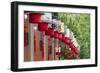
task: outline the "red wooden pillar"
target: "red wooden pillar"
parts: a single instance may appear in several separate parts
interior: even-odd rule
[[[52,45],[51,49],[50,53],[51,52],[50,54],[51,60],[54,60],[54,53],[55,55],[54,50],[54,29],[52,28],[51,27],[50,31],[51,43],[51,47]]]
[[[47,38],[48,39],[46,43],[47,43],[47,47],[48,51],[47,52],[48,60],[54,60],[54,32],[53,28],[49,28],[46,32]]]
[[[55,60],[58,60],[59,59],[57,54],[59,46],[58,39],[58,32],[56,31],[54,31],[54,35],[55,41],[54,47],[55,51],[54,49],[55,52],[54,56]]]
[[[61,45],[62,43],[63,33],[59,32],[58,35],[59,42],[58,40],[59,44],[59,46],[58,51],[59,49],[58,53],[59,61],[61,59],[62,53],[62,49]]]
[[[51,42],[50,32],[50,28],[48,28],[48,29],[45,34],[46,34],[46,41],[47,39],[46,44],[46,60],[50,60],[50,58],[49,54],[50,54]]]
[[[42,60],[46,60],[46,38],[45,33],[48,29],[48,23],[46,22],[40,22],[38,27],[40,32],[41,38],[42,36],[41,40],[41,44],[39,45],[43,45],[40,47],[42,47],[41,51],[42,49],[42,55],[41,53],[42,57]]]

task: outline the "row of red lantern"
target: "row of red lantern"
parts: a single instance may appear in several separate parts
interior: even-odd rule
[[[50,28],[45,32],[49,33],[50,36],[55,38],[58,39],[66,44],[71,48],[74,53],[75,51],[75,54],[78,54],[78,50],[77,49],[74,45],[69,38],[64,36],[63,33],[58,33],[60,32],[55,31],[51,28]],[[41,28],[42,28],[42,27],[41,26]]]
[[[48,28],[48,22],[43,22],[41,20],[42,13],[30,13],[30,15],[29,15],[29,21],[30,23],[36,23],[39,26],[37,27],[39,31],[43,32],[41,34],[44,34],[44,35],[42,35],[42,39],[46,39],[44,38],[44,35],[49,35],[50,37],[60,40],[60,41],[64,42],[65,44],[67,44],[76,55],[78,55],[78,51],[74,44],[71,41],[68,37],[66,37],[63,35],[64,34],[57,31],[54,31],[54,29],[53,28]],[[44,41],[42,41],[42,60],[44,60]],[[35,46],[35,43],[34,43],[34,46]],[[36,38],[34,38],[35,40]],[[36,50],[36,48],[34,48]],[[34,41],[35,42],[35,41]],[[59,50],[59,49],[58,49]]]

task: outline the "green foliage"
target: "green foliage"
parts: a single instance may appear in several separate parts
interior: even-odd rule
[[[65,50],[66,48],[64,47],[66,47],[64,43],[60,42],[60,46],[62,49],[62,54],[61,58],[62,60],[66,59],[64,55]]]
[[[85,59],[90,58],[90,15],[88,14],[81,14],[77,13],[79,14],[73,13],[58,13],[58,19],[62,21],[62,23],[63,21],[66,26],[67,24],[67,26],[74,34],[74,35],[80,46],[80,52],[79,59]]]

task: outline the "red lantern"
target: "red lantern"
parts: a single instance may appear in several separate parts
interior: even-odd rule
[[[59,32],[58,35],[59,40],[62,41],[63,34]]]
[[[46,30],[46,35],[50,35],[52,38],[54,36],[54,32],[53,28],[48,28],[47,32]]]
[[[72,42],[69,46],[74,53],[78,55],[78,53],[79,53],[77,48],[75,47],[73,43]]]
[[[64,34],[62,32],[62,37],[61,41],[64,42]]]
[[[29,21],[31,23],[36,23],[41,22],[41,15],[43,14],[39,13],[31,13],[29,17],[30,18]]]
[[[56,31],[54,31],[54,38],[57,39],[58,39],[58,32]]]
[[[50,30],[50,36],[53,37],[54,36],[54,32],[53,28],[50,28],[49,32]]]
[[[41,22],[37,24],[39,25],[38,28],[41,32],[42,31],[47,31],[48,29],[48,23],[44,22]]]
[[[71,40],[69,38],[65,37],[65,42],[68,46],[69,45],[71,44]]]
[[[48,28],[48,29],[45,33],[46,35],[50,35],[50,28]]]

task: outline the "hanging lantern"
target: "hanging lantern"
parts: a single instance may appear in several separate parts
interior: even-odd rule
[[[29,22],[32,23],[36,23],[41,22],[41,16],[44,14],[40,13],[30,13],[30,17],[28,18],[30,18]]]
[[[61,42],[62,41],[63,33],[59,32],[58,35],[59,35],[58,38]]]
[[[68,46],[69,45],[71,44],[71,40],[67,37],[65,37],[65,42]]]
[[[47,31],[48,29],[48,23],[44,22],[39,22],[41,23],[37,23],[39,24],[38,29],[41,31]]]

